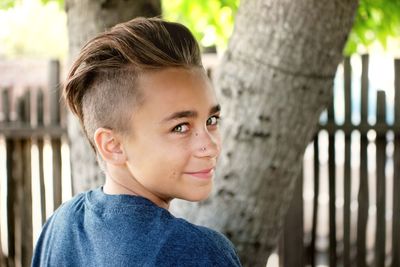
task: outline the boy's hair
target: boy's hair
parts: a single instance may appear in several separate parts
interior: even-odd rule
[[[194,37],[186,27],[178,23],[167,22],[157,18],[136,18],[127,22],[116,25],[108,31],[100,34],[88,42],[82,49],[78,57],[72,65],[64,86],[63,94],[67,104],[73,113],[77,116],[90,143],[95,152],[94,134],[97,128],[104,127],[120,133],[126,133],[130,131],[130,120],[132,112],[142,101],[137,85],[137,77],[144,71],[174,67],[202,67],[200,49]]]

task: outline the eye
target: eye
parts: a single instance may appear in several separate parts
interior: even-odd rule
[[[220,119],[220,117],[221,116],[215,115],[209,118],[208,117],[207,124],[208,125],[217,125]]]
[[[184,124],[180,124],[176,126],[172,129],[172,132],[177,133],[185,133],[189,130],[189,126],[185,123]]]

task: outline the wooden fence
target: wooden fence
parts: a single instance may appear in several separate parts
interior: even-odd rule
[[[279,250],[280,265],[285,267],[300,266],[315,266],[324,262],[332,266],[387,266],[396,267],[400,266],[400,169],[400,81],[400,60],[395,60],[395,121],[393,125],[386,123],[385,92],[379,92],[377,98],[377,121],[373,126],[367,122],[368,106],[368,56],[362,56],[361,95],[361,124],[354,125],[351,120],[352,103],[351,99],[355,88],[351,88],[352,73],[349,58],[344,61],[344,81],[345,123],[340,125],[335,122],[334,105],[329,108],[326,122],[320,124],[320,128],[311,145],[313,154],[313,182],[314,192],[311,218],[305,217],[303,199],[303,185],[309,177],[300,177],[294,199],[286,220]],[[59,99],[59,62],[51,61],[48,90],[30,90],[17,100],[16,107],[11,107],[9,90],[3,89],[1,93],[2,118],[0,122],[0,140],[4,140],[6,155],[6,180],[1,176],[1,185],[7,187],[6,198],[7,225],[6,230],[7,244],[0,243],[0,266],[29,266],[33,248],[32,223],[32,183],[31,148],[36,145],[39,164],[40,197],[41,224],[48,216],[46,209],[47,198],[44,177],[44,147],[46,142],[52,147],[52,198],[54,209],[61,204],[61,169],[62,155],[61,151],[62,139],[67,133],[63,123]],[[327,249],[318,247],[318,237],[317,230],[320,225],[320,187],[323,182],[329,183],[329,233]],[[344,158],[343,187],[343,219],[337,220],[338,210],[336,206],[338,186],[335,157],[339,153],[335,147],[338,132],[344,133],[344,153],[340,157]],[[376,190],[376,230],[374,234],[375,245],[372,253],[367,246],[368,224],[371,220],[370,212],[372,203],[369,197],[372,190]],[[354,132],[359,132],[359,177],[355,177],[351,172],[352,136]],[[324,131],[328,136],[328,175],[323,175],[319,158],[322,149],[320,136]],[[368,160],[370,154],[367,150],[370,143],[374,143],[376,147],[376,182],[371,186],[369,177]],[[387,240],[386,199],[387,190],[392,190],[391,248],[386,249]],[[387,175],[384,170],[388,159],[386,149],[391,142],[394,146],[393,159],[393,187],[386,188]],[[351,206],[351,191],[358,190],[357,210],[354,218]],[[304,232],[304,225],[307,220],[312,221],[311,232]],[[370,131],[374,131],[376,136],[372,141],[367,138]],[[392,132],[394,136],[393,140],[387,139],[387,132]],[[358,188],[354,188],[353,181],[358,179]],[[4,198],[0,196],[0,208]],[[342,234],[337,233],[337,229],[341,229]],[[356,218],[356,227],[352,225]],[[12,110],[16,116],[12,116]]]
[[[327,114],[327,122],[320,124],[320,129],[312,143],[313,151],[313,173],[314,191],[311,233],[302,233],[305,218],[303,214],[303,186],[302,182],[306,177],[301,179],[285,224],[280,254],[281,266],[289,267],[294,266],[317,266],[317,262],[330,266],[374,266],[379,267],[383,266],[400,267],[400,115],[400,60],[395,60],[394,65],[395,80],[394,91],[394,124],[387,124],[386,107],[386,96],[384,91],[377,91],[376,122],[373,126],[368,123],[369,77],[368,79],[369,57],[365,54],[362,58],[361,89],[361,122],[357,125],[352,124],[352,95],[356,89],[352,87],[352,71],[349,57],[343,62],[344,74],[344,99],[345,117],[344,124],[338,125],[335,121],[333,99]],[[317,236],[319,201],[318,202],[321,179],[321,164],[319,158],[320,151],[319,138],[321,132],[328,132],[328,173],[327,177],[329,186],[329,246],[325,257],[321,257],[321,253],[316,246]],[[344,154],[338,155],[344,159],[343,186],[343,219],[337,220],[338,211],[336,203],[337,199],[338,177],[337,170],[335,142],[337,132],[344,133]],[[359,132],[359,164],[358,177],[352,174],[351,158],[352,132]],[[394,148],[392,158],[393,164],[392,187],[387,187],[388,176],[386,169],[388,160],[387,149],[389,142]],[[351,194],[354,179],[358,179],[357,213],[356,218],[351,218]],[[368,150],[369,143],[374,143],[376,148],[375,158],[376,158],[374,174],[375,180],[371,185],[371,172],[368,167],[370,154]],[[375,224],[375,229],[373,234],[374,244],[372,251],[367,248],[367,239],[370,232],[367,228],[368,223]],[[388,189],[393,196],[391,200],[392,209],[388,213],[387,204]],[[373,206],[370,199],[371,190],[375,190],[376,202]],[[375,221],[371,223],[371,206],[375,207]],[[353,228],[351,223],[352,219],[356,219],[356,233],[352,232]],[[342,229],[342,234],[339,239],[337,231],[338,227]],[[367,138],[371,131],[375,133],[375,138]],[[392,132],[392,138],[388,138],[388,132]],[[385,227],[390,224],[390,231]],[[392,240],[385,240],[389,235]],[[307,241],[307,234],[311,237]],[[392,214],[391,218],[386,214]]]
[[[46,201],[44,173],[45,167],[44,156],[44,146],[46,139],[51,146],[52,156],[52,171],[53,187],[51,191],[54,193],[53,199],[55,208],[61,204],[61,138],[66,132],[65,127],[61,127],[61,117],[59,85],[60,65],[58,61],[51,61],[49,68],[49,84],[47,90],[30,88],[20,97],[16,101],[15,105],[11,99],[10,88],[2,88],[1,93],[2,119],[0,123],[0,133],[6,152],[6,177],[1,177],[2,186],[7,188],[6,197],[3,195],[0,201],[6,200],[6,208],[7,222],[6,228],[7,244],[6,248],[0,241],[0,266],[30,266],[33,246],[32,217],[32,156],[31,149],[34,144],[38,150],[41,214],[41,224],[46,218]],[[9,251],[6,255],[2,251]]]

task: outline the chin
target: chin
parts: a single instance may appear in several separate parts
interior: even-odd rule
[[[192,202],[199,202],[207,199],[209,196],[211,192],[211,188],[210,190],[201,191],[197,192],[196,193],[192,192],[189,194],[185,195],[182,199]]]

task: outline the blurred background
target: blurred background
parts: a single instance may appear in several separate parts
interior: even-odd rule
[[[301,232],[303,266],[328,266],[332,252],[337,260],[336,266],[353,266],[357,263],[365,261],[366,266],[375,266],[377,255],[383,253],[385,266],[395,267],[394,255],[400,253],[397,247],[393,248],[398,233],[392,230],[399,219],[396,209],[398,201],[394,171],[400,166],[394,160],[396,137],[399,129],[395,126],[395,111],[398,106],[395,91],[399,90],[400,64],[395,59],[400,57],[400,2],[395,0],[361,0],[353,27],[344,51],[345,59],[338,67],[334,81],[333,96],[330,107],[321,114],[319,130],[305,151],[304,158],[302,184],[296,195],[300,201],[294,208],[301,211],[301,216],[289,217],[298,227],[286,226],[285,233],[289,235],[294,232]],[[64,2],[59,0],[0,0],[0,242],[0,266],[28,266],[31,253],[43,223],[61,203],[71,198],[74,193],[71,177],[70,144],[67,133],[67,112],[59,100],[59,88],[68,67],[69,53],[67,16]],[[162,17],[168,20],[181,22],[190,28],[202,47],[204,63],[211,76],[228,45],[229,38],[234,28],[235,16],[240,5],[239,0],[162,0]],[[285,250],[284,233],[277,249],[269,258],[267,266],[285,266],[283,258],[290,257]],[[365,251],[360,250],[360,242],[365,244]],[[365,227],[364,240],[359,234]],[[336,231],[332,233],[332,223]]]

